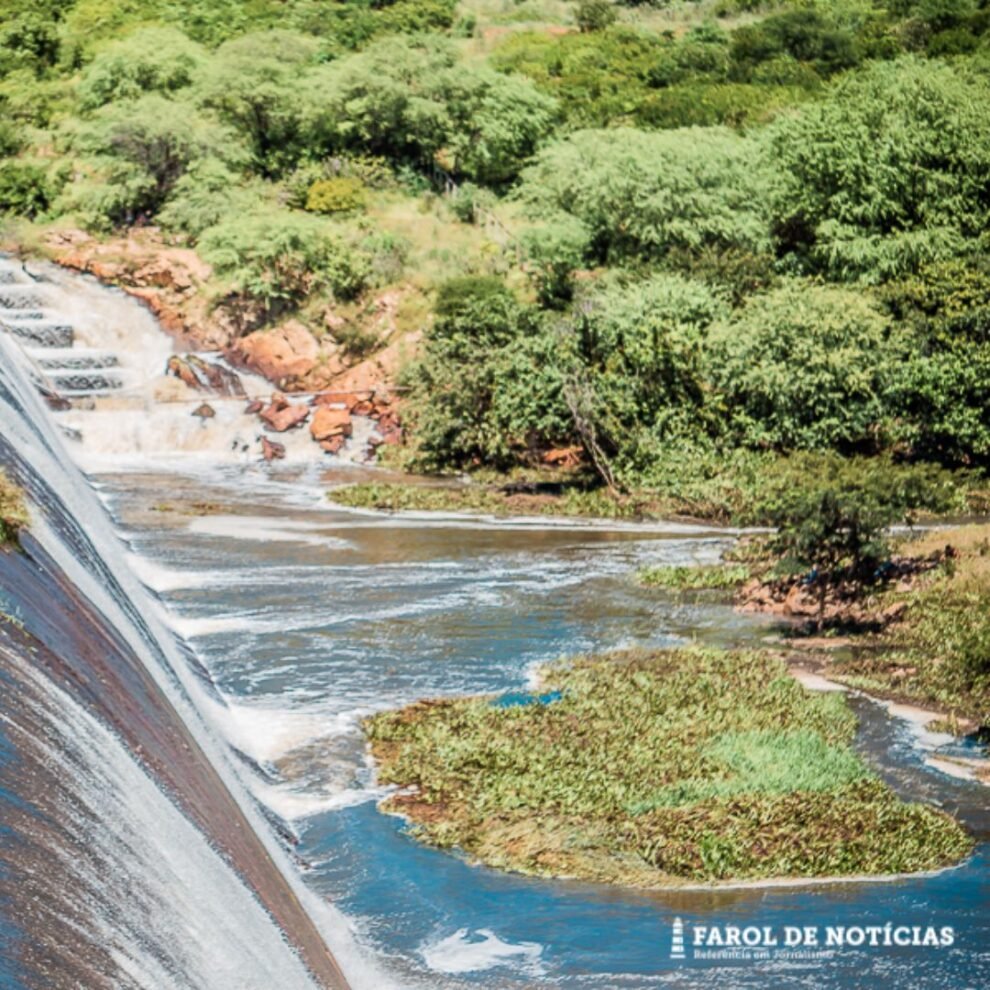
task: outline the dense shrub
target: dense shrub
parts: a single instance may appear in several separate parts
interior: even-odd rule
[[[0,213],[10,213],[30,218],[35,217],[48,209],[53,197],[53,191],[45,170],[36,165],[16,160],[0,161]]]
[[[862,294],[797,282],[752,298],[741,310],[712,329],[707,348],[708,373],[722,405],[725,426],[734,440],[747,446],[807,450],[868,448],[879,443],[885,415],[884,394],[902,349],[891,343],[888,320]]]
[[[909,58],[891,64],[875,64],[842,80],[827,100],[805,107],[801,113],[771,128],[767,151],[781,177],[770,202],[780,249],[795,253],[807,266],[839,279],[885,280],[916,269],[922,264],[959,253],[966,238],[977,238],[985,228],[990,207],[990,117],[983,110],[990,98],[990,85],[941,66]]]
[[[768,244],[761,203],[762,196],[755,146],[747,139],[721,128],[646,133],[629,129],[578,132],[544,150],[523,176],[521,196],[535,216],[569,213],[583,223],[590,233],[590,249],[593,259],[613,262],[626,258],[661,258],[673,249],[701,250],[708,247],[760,250]]]
[[[229,284],[234,295],[260,303],[266,318],[274,317],[298,304],[311,292],[325,287],[341,298],[350,298],[362,289],[367,275],[366,259],[335,236],[325,222],[311,216],[268,208],[242,217],[229,217],[203,232],[199,248],[203,256]]]
[[[450,171],[483,182],[500,182],[512,177],[551,127],[553,104],[526,80],[497,73],[485,67],[458,65],[453,47],[437,39],[408,40],[393,38],[376,43],[365,52],[329,65],[315,78],[320,100],[313,107],[312,127],[325,152],[353,150],[415,162],[437,159]]]
[[[366,191],[359,179],[343,176],[318,180],[309,187],[305,207],[310,212],[329,214],[353,212],[362,209],[366,204]]]
[[[260,182],[247,183],[221,160],[208,157],[192,163],[175,185],[167,201],[157,214],[158,223],[168,231],[185,234],[195,240],[208,228],[217,224],[225,217],[244,214],[258,208],[266,194]]]
[[[505,468],[525,458],[528,451],[569,435],[570,424],[561,396],[562,383],[555,338],[544,332],[535,313],[520,306],[497,278],[469,276],[451,280],[440,287],[436,305],[436,322],[428,333],[422,358],[407,372],[406,381],[413,389],[411,413],[415,427],[420,465],[434,470],[486,463]]]
[[[805,8],[785,11],[765,18],[754,24],[740,27],[732,33],[731,56],[733,77],[740,79],[751,78],[756,67],[761,64],[784,56],[812,66],[819,75],[828,76],[858,64],[860,57],[853,32],[837,27],[831,19],[815,8]]]
[[[205,52],[178,30],[167,28],[148,28],[139,30],[101,51],[85,69],[78,88],[80,104],[84,109],[91,110],[110,102],[138,97],[147,92],[171,93],[190,85],[205,60]]]
[[[575,10],[575,20],[582,32],[602,31],[617,20],[617,13],[611,0],[578,0]]]

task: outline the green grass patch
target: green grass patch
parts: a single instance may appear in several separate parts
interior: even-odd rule
[[[16,541],[18,532],[28,523],[28,516],[22,492],[8,477],[4,471],[0,468],[0,545],[6,545]]]
[[[643,568],[637,574],[637,579],[642,585],[679,591],[712,589],[719,590],[736,588],[750,579],[752,575],[750,568],[744,564],[719,564],[696,566],[677,565],[673,566],[660,566]]]
[[[367,718],[365,726],[382,781],[415,789],[387,799],[383,810],[407,815],[417,838],[443,848],[456,848],[489,865],[537,875],[566,876],[658,887],[694,881],[878,874],[927,870],[952,864],[971,849],[971,840],[951,818],[934,808],[901,802],[869,769],[851,747],[857,721],[841,695],[808,692],[790,677],[782,661],[762,652],[691,649],[671,651],[630,651],[551,665],[543,671],[544,689],[561,693],[558,701],[499,708],[489,697],[427,701]]]
[[[853,655],[832,664],[835,678],[872,694],[905,699],[945,711],[949,723],[975,722],[983,726],[990,726],[990,525],[972,525],[950,530],[934,530],[902,548],[907,553],[923,555],[951,544],[958,553],[913,588],[886,593],[884,603],[906,602],[904,616],[878,636],[859,641]]]
[[[677,514],[676,503],[647,495],[639,496],[614,497],[602,489],[566,489],[560,494],[507,492],[495,485],[475,484],[440,487],[432,485],[403,483],[362,483],[334,489],[328,494],[334,503],[348,507],[392,511],[425,511],[479,513],[497,516],[536,515],[600,518],[658,519]]]

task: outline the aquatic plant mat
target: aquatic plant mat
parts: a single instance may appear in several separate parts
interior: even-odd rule
[[[766,653],[693,649],[664,651],[629,651],[551,665],[544,669],[540,695],[429,700],[367,718],[365,725],[382,781],[415,788],[387,799],[382,810],[406,815],[417,838],[440,847],[457,848],[487,865],[543,876],[568,876],[655,887],[691,882],[885,874],[929,870],[954,863],[971,849],[972,841],[947,814],[925,805],[904,803],[873,774],[851,747],[857,720],[838,693],[811,693],[790,677],[782,661]]]

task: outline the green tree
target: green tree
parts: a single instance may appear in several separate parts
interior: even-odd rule
[[[627,258],[661,258],[674,248],[699,251],[709,246],[760,251],[769,242],[762,210],[761,177],[757,168],[756,148],[750,140],[722,128],[695,129],[650,133],[625,128],[579,131],[541,151],[535,164],[525,171],[520,196],[536,218],[568,213],[583,223],[590,233],[590,259],[614,262]]]
[[[264,177],[276,177],[294,166],[309,147],[304,124],[308,102],[312,94],[307,68],[315,59],[319,47],[315,39],[284,31],[271,31],[246,35],[223,44],[209,62],[197,87],[197,95],[202,105],[215,111],[221,119],[242,135],[250,148],[253,168]]]
[[[879,443],[887,410],[883,398],[896,366],[906,350],[906,343],[892,336],[888,319],[861,293],[796,281],[750,299],[744,307],[712,328],[706,347],[707,376],[716,392],[726,428],[734,441],[753,448],[818,450],[868,448]]]
[[[501,182],[512,177],[551,127],[553,104],[526,80],[503,75],[487,68],[458,64],[455,49],[445,40],[434,38],[409,39],[389,38],[376,43],[363,52],[327,66],[317,75],[312,128],[325,151],[357,150],[413,163],[436,159],[453,173],[484,182]]]
[[[837,279],[885,280],[914,270],[922,264],[959,253],[967,239],[979,237],[986,227],[990,205],[990,117],[982,110],[990,100],[990,84],[946,66],[909,57],[893,63],[877,63],[843,79],[824,101],[810,105],[771,128],[767,137],[768,164],[779,176],[770,200],[774,227],[780,250],[794,254],[809,268]]]
[[[205,62],[205,52],[176,28],[143,28],[103,49],[84,70],[78,88],[80,104],[84,110],[91,110],[111,102],[136,98],[147,92],[171,93],[189,86]]]
[[[98,178],[95,184],[79,192],[75,198],[84,209],[91,209],[112,223],[131,223],[140,215],[153,216],[164,204],[180,179],[195,161],[211,156],[234,160],[239,149],[235,137],[224,128],[204,118],[190,105],[168,100],[157,94],[149,94],[137,99],[107,105],[91,119],[76,125],[70,136],[72,146],[87,156],[97,170]]]

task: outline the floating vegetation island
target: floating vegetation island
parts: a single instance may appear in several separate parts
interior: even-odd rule
[[[492,697],[431,700],[370,717],[365,724],[381,780],[405,789],[387,799],[382,809],[407,817],[417,838],[442,848],[455,848],[490,866],[541,876],[574,877],[647,887],[778,878],[848,877],[927,871],[951,865],[969,852],[973,842],[953,819],[933,807],[902,802],[851,748],[857,720],[840,693],[812,693],[794,681],[781,660],[763,652],[693,649],[658,651],[628,651],[550,665],[543,670],[540,694],[509,706]]]

